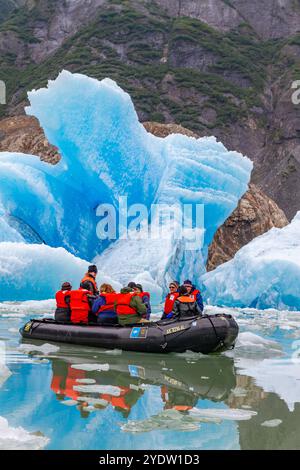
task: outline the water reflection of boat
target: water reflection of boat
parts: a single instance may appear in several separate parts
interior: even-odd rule
[[[83,350],[82,356],[72,347],[66,347],[60,351],[60,357],[51,358],[53,375],[50,387],[60,401],[70,400],[76,403],[81,412],[82,416],[87,416],[90,410],[101,409],[111,405],[125,417],[129,415],[132,408],[150,385],[159,387],[162,401],[162,408],[167,409],[171,408],[183,411],[195,406],[200,398],[206,398],[213,401],[223,401],[229,396],[230,392],[235,386],[235,379],[233,361],[229,358],[218,356],[211,357],[194,354],[188,354],[184,357],[175,354],[167,355],[149,355],[129,353],[123,353],[119,355],[110,355],[103,353],[94,354],[95,350]]]

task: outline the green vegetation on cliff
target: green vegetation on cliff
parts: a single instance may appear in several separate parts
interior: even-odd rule
[[[11,50],[0,57],[0,79],[6,80],[11,106],[26,99],[26,91],[45,85],[49,78],[53,78],[64,68],[74,72],[82,72],[99,79],[109,76],[130,93],[143,120],[174,121],[197,131],[216,126],[223,127],[251,114],[252,108],[260,106],[260,95],[264,88],[268,68],[278,66],[281,49],[286,42],[276,40],[263,42],[258,39],[247,24],[243,24],[236,30],[226,33],[219,32],[198,20],[184,17],[172,19],[153,2],[146,2],[143,10],[137,10],[130,1],[115,0],[100,9],[98,14],[75,34],[64,41],[55,52],[36,63],[31,59],[33,48],[41,42],[35,32],[35,24],[48,24],[55,10],[56,0],[40,0],[29,10],[25,7],[13,11],[7,19],[0,24],[0,34],[12,35],[22,44],[23,52],[22,60]],[[202,59],[193,63],[194,57]]]

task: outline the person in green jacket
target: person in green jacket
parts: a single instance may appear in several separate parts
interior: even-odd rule
[[[141,317],[146,314],[147,308],[140,297],[136,294],[132,288],[128,287],[121,288],[120,294],[117,294],[117,299],[115,305],[116,310],[119,324],[124,326],[148,321]]]

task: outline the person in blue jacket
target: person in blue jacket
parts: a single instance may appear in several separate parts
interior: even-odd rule
[[[92,307],[92,311],[94,315],[96,315],[98,324],[118,324],[117,314],[115,310],[115,305],[117,298],[117,294],[114,290],[110,284],[102,284],[100,288],[100,293],[99,297],[97,297],[93,303]]]

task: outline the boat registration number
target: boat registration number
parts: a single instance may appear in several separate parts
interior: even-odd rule
[[[166,335],[178,332],[186,329],[186,325],[181,325],[179,326],[173,327],[166,330]]]

